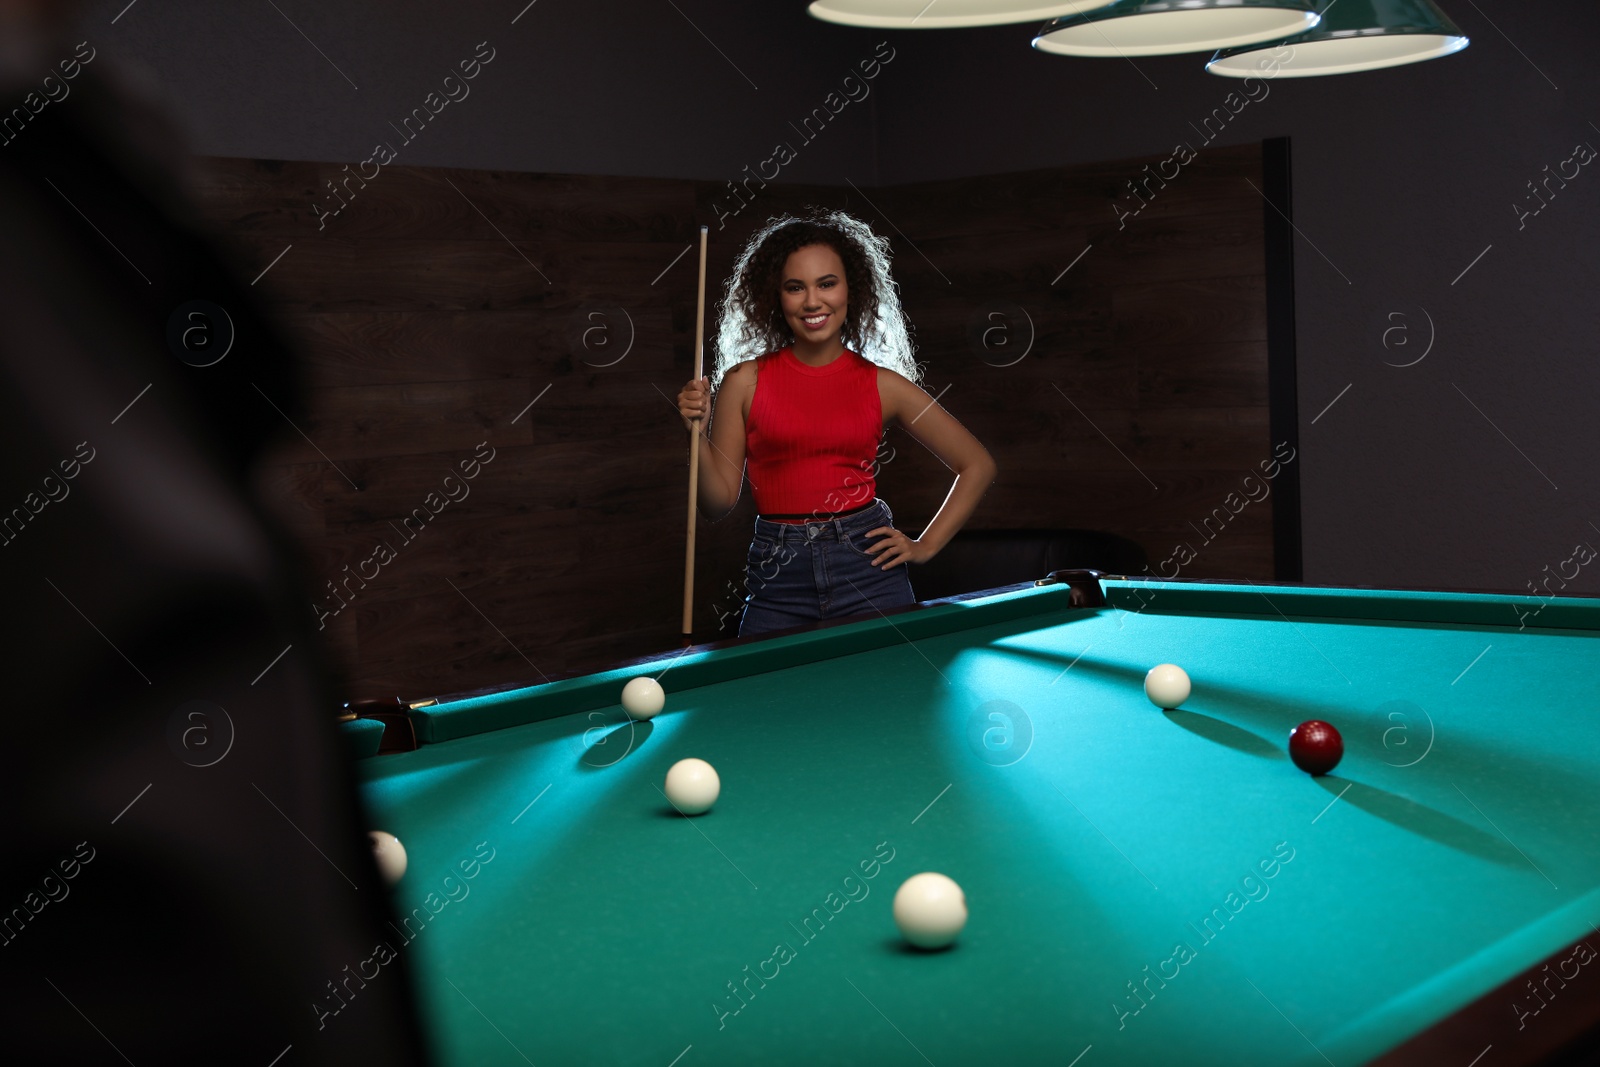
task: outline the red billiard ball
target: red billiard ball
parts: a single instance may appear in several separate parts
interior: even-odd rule
[[[1341,735],[1331,724],[1318,720],[1311,720],[1301,724],[1291,732],[1289,740],[1289,753],[1296,766],[1314,776],[1325,774],[1333,769],[1343,756],[1343,745]]]

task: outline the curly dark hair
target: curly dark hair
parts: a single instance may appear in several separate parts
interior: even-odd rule
[[[844,266],[850,302],[841,329],[841,340],[849,349],[916,382],[921,379],[896,285],[889,272],[890,251],[887,239],[874,233],[866,224],[841,211],[808,206],[800,217],[782,216],[769,219],[746,243],[725,285],[721,304],[713,385],[737,363],[791,345],[795,339],[782,310],[780,292],[785,264],[790,254],[811,245],[827,245],[838,254]]]

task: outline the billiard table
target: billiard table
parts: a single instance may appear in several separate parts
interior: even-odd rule
[[[773,638],[696,647],[599,673],[432,703],[411,710],[418,748],[361,761],[362,790],[375,824],[404,840],[410,867],[392,891],[398,920],[392,953],[409,953],[424,1021],[442,1063],[789,1064],[1267,1064],[1532,1063],[1592,1032],[1600,999],[1600,802],[1600,600],[1138,579],[1063,571],[1043,581]],[[971,920],[951,949],[925,953],[903,943],[890,916],[897,885],[927,869],[951,875],[966,892]],[[677,815],[659,788],[670,764],[689,755],[709,760],[721,775],[722,797],[703,817]],[[1285,753],[1289,730],[1309,718],[1331,721],[1344,736],[1344,760],[1325,777],[1300,772]],[[1179,711],[1156,709],[1141,689],[1146,670],[1167,661],[1187,669],[1194,691]],[[663,714],[635,724],[616,703],[625,680],[657,674],[668,693]]]

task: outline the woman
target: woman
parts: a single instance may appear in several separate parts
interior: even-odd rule
[[[915,600],[905,564],[930,560],[963,527],[996,474],[996,465],[980,443],[916,384],[920,377],[889,266],[888,241],[843,212],[814,209],[803,218],[773,218],[747,242],[725,287],[714,374],[686,384],[677,399],[685,420],[704,420],[711,411],[711,388],[717,387],[715,416],[702,434],[698,503],[702,516],[716,522],[738,501],[746,466],[759,513],[747,563],[745,608],[740,637],[909,604]],[[898,424],[957,474],[939,511],[917,539],[895,528],[889,506],[875,496],[879,449],[889,424]]]

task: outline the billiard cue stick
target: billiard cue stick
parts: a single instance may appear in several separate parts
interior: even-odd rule
[[[682,621],[682,638],[685,646],[693,645],[693,618],[692,611],[695,555],[700,432],[703,422],[703,418],[690,421],[690,444],[686,550]],[[706,268],[709,228],[703,224],[700,228],[700,240],[694,368],[694,380],[698,382],[703,375]]]

